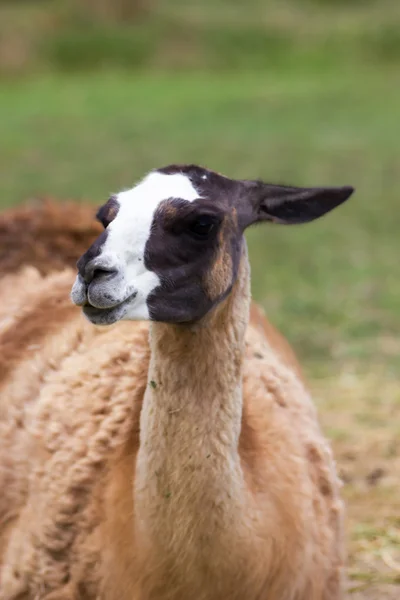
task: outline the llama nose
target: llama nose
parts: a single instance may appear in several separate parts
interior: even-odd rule
[[[78,269],[81,276],[83,278],[87,285],[95,281],[99,281],[102,279],[109,278],[117,273],[117,269],[109,264],[105,264],[98,260],[94,259],[85,263],[78,265]]]

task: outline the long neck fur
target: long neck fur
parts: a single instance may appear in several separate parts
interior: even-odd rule
[[[198,598],[207,597],[207,582],[217,581],[228,580],[233,587],[236,579],[233,573],[222,574],[225,567],[229,570],[228,555],[233,556],[238,545],[244,550],[247,526],[245,521],[251,518],[238,449],[242,415],[242,363],[245,343],[244,338],[249,317],[250,281],[247,253],[244,249],[237,280],[229,297],[197,326],[178,326],[156,323],[152,324],[150,336],[151,354],[148,383],[141,415],[140,447],[137,460],[134,496],[137,534],[144,556],[151,556],[153,577],[156,569],[162,571],[163,588],[171,590],[166,597],[180,597],[186,585],[190,585],[192,595],[199,579]],[[164,597],[160,590],[153,589],[148,592],[148,598]],[[220,565],[220,556],[226,557]]]

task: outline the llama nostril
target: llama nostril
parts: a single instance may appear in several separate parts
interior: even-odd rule
[[[107,267],[103,265],[98,266],[92,261],[81,267],[80,272],[82,277],[87,285],[88,285],[94,281],[99,281],[108,277],[115,275],[118,271],[113,267]]]
[[[115,273],[117,272],[113,269],[95,268],[93,272],[92,279],[92,280],[96,280],[104,278],[104,277]]]
[[[117,270],[113,268],[108,268],[110,269],[99,267],[97,267],[93,269],[91,277],[91,282],[97,282],[107,278],[113,277],[117,272]]]

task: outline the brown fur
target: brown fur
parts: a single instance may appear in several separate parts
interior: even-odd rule
[[[68,299],[75,272],[67,270],[43,278],[31,267],[3,278],[0,293],[0,570],[0,597],[5,600],[28,599],[193,600],[339,600],[341,596],[342,562],[341,531],[342,509],[331,451],[319,430],[314,408],[301,378],[298,364],[287,342],[272,328],[255,305],[249,306],[249,283],[246,259],[242,259],[238,282],[229,298],[209,316],[203,327],[182,329],[153,323],[149,347],[149,324],[125,321],[104,329],[88,324]],[[238,383],[243,376],[243,406]]]
[[[253,302],[252,301],[250,309],[250,323],[262,332],[268,340],[270,344],[278,354],[285,365],[292,369],[303,382],[305,381],[301,367],[293,350],[288,342],[277,329],[273,327],[271,323],[266,318],[260,306]]]
[[[30,265],[35,267],[43,274],[69,266],[74,267],[78,258],[93,242],[102,230],[101,225],[95,221],[95,207],[71,202],[59,202],[48,200],[32,202],[22,207],[6,211],[0,215],[0,275],[15,273],[23,265]]]
[[[210,270],[206,275],[204,285],[209,297],[212,301],[216,301],[229,287],[233,279],[233,268],[232,259],[224,238],[224,229],[221,228],[218,253],[214,260],[214,261]]]
[[[6,328],[1,338],[0,383],[6,380],[8,374],[18,363],[30,359],[41,346],[44,338],[52,334],[53,330],[57,331],[61,322],[67,322],[72,314],[76,314],[76,308],[71,304],[65,304],[65,288],[59,289],[55,286],[51,293],[46,295],[38,294],[36,298],[32,298],[33,304],[27,312],[25,307],[21,306],[16,326]],[[32,320],[32,310],[36,316]]]

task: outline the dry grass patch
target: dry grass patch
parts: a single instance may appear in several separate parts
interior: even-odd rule
[[[400,598],[400,389],[398,381],[381,369],[365,374],[344,372],[336,379],[314,381],[313,387],[325,431],[331,438],[340,474],[344,483],[343,493],[347,506],[347,513],[349,597],[353,600],[393,600]]]

